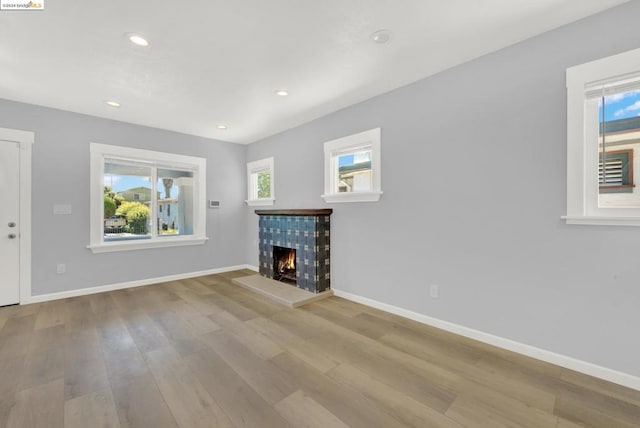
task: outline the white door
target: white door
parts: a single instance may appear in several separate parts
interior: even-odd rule
[[[20,149],[18,143],[0,140],[0,272],[0,306],[19,303],[20,243],[19,205],[19,163]]]

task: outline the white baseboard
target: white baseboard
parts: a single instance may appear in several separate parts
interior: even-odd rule
[[[460,325],[421,314],[405,309],[384,303],[375,300],[332,288],[335,296],[343,298],[428,325],[504,349],[582,373],[640,391],[640,377],[635,376],[542,349]]]
[[[165,282],[191,278],[201,276],[216,274],[242,269],[253,269],[253,266],[247,265],[238,265],[234,266],[213,269],[202,271],[185,273],[153,278],[144,279],[126,282],[72,290],[61,292],[32,296],[20,304],[27,304],[38,303],[66,298],[86,295],[104,292],[136,287]]]
[[[257,266],[250,265],[246,265],[246,269],[248,269],[252,270],[256,272],[259,272],[259,267]]]

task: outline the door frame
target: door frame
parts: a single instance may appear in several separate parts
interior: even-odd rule
[[[19,130],[4,128],[0,128],[0,140],[19,143],[19,200],[20,249],[19,284],[19,303],[24,304],[31,303],[31,219],[32,167],[32,146],[35,141],[35,133],[30,131]]]

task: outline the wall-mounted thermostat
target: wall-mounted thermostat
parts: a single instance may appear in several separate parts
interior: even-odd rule
[[[220,206],[220,201],[210,200],[209,199],[208,204],[209,208],[219,208]]]

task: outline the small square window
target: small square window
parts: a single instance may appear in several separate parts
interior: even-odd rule
[[[274,159],[273,157],[247,163],[248,198],[246,201],[249,206],[256,206],[273,205],[275,199],[274,192]]]
[[[325,159],[325,194],[321,196],[328,202],[355,202],[378,201],[381,194],[380,128],[379,128],[324,143]]]

